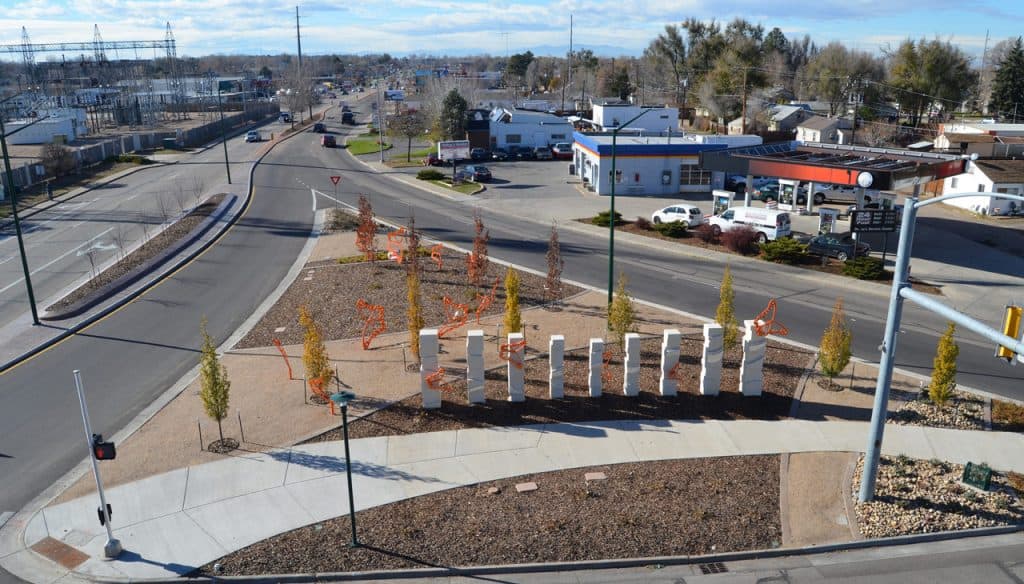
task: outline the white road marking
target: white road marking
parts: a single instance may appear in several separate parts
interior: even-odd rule
[[[77,252],[83,247],[90,245],[98,239],[102,237],[114,229],[112,226],[94,237],[75,248],[64,253],[34,270],[30,271],[30,275],[34,275],[70,255]],[[16,285],[24,281],[24,277],[21,277],[0,289],[0,294]]]
[[[15,256],[9,256],[0,260],[0,265],[1,265],[9,261],[13,260]]]

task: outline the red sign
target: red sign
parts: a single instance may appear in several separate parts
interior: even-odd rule
[[[334,185],[337,185],[341,177],[339,176],[331,176],[330,179]]]

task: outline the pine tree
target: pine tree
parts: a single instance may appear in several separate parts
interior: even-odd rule
[[[734,294],[730,267],[727,265],[724,270],[723,277],[720,289],[720,301],[716,310],[715,320],[719,325],[723,327],[723,345],[724,349],[728,350],[737,345],[738,339],[738,323],[735,317],[734,302]]]
[[[419,272],[410,270],[407,274],[406,278],[407,288],[407,324],[410,336],[410,343],[413,355],[418,362],[420,358],[420,350],[419,341],[420,331],[424,325],[424,320],[422,316],[422,306],[421,302]]]
[[[949,322],[945,332],[939,339],[936,355],[933,362],[933,370],[928,390],[929,399],[938,407],[944,407],[952,397],[956,385],[955,380],[957,369],[956,362],[959,352],[959,348],[954,339],[955,323]]]
[[[1018,37],[1012,45],[1005,57],[998,65],[994,79],[990,105],[994,112],[1004,118],[1011,118],[1015,124],[1017,119],[1024,116],[1024,48],[1021,37]]]
[[[608,319],[609,327],[615,339],[624,350],[624,338],[627,333],[633,331],[635,319],[635,309],[630,296],[626,289],[627,279],[623,272],[620,276],[612,303],[609,307]]]
[[[849,362],[852,354],[852,333],[847,324],[843,307],[843,300],[840,296],[834,305],[830,323],[824,332],[820,344],[820,361],[822,373],[827,376],[830,387],[834,377],[842,372]]]
[[[230,391],[230,381],[225,367],[219,362],[213,342],[207,331],[206,325],[208,320],[204,317],[201,322],[200,332],[203,340],[202,344],[200,368],[201,386],[200,396],[206,413],[209,417],[217,422],[220,441],[223,442],[222,420],[226,418],[228,412]]]
[[[358,205],[358,225],[356,231],[356,244],[358,249],[363,252],[366,259],[375,262],[377,249],[376,234],[377,227],[374,218],[372,207],[370,203],[365,195],[360,195]]]
[[[511,266],[507,270],[504,284],[506,297],[504,318],[503,322],[506,333],[520,332],[522,328],[521,314],[519,300],[519,294],[520,282],[518,274]]]
[[[306,371],[307,378],[313,385],[314,390],[323,393],[324,387],[332,373],[330,368],[329,359],[321,334],[319,327],[310,314],[307,307],[303,305],[299,309],[299,321],[304,330],[304,346],[303,361]]]
[[[546,256],[548,268],[545,286],[545,298],[549,301],[555,301],[561,299],[562,289],[561,273],[564,267],[564,261],[561,256],[559,238],[557,230],[554,224],[552,224]]]

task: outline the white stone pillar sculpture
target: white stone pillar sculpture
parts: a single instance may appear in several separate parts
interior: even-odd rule
[[[589,342],[589,364],[588,385],[590,397],[600,397],[602,393],[602,375],[604,344],[603,339],[597,338],[591,338]]]
[[[467,398],[470,403],[485,403],[484,388],[484,330],[471,330],[467,332],[466,353],[467,367],[466,371],[467,381]]]
[[[681,332],[677,329],[668,329],[663,331],[663,339],[661,347],[661,373],[659,385],[659,391],[662,396],[673,396],[677,394],[678,388],[678,382],[671,374],[672,370],[679,361]]]
[[[723,327],[715,323],[708,323],[703,325],[704,342],[703,346],[702,365],[700,379],[700,395],[718,395],[720,390],[723,351]]]
[[[627,396],[637,396],[639,392],[640,354],[640,335],[636,333],[627,333],[625,336],[625,351],[623,385],[623,393]]]
[[[767,338],[757,334],[755,330],[755,320],[744,320],[744,335],[742,340],[743,356],[740,371],[740,383],[739,388],[742,395],[747,396],[760,396],[762,392],[763,380],[763,367]]]
[[[421,329],[419,338],[422,408],[427,409],[436,409],[441,407],[441,396],[439,391],[431,388],[428,383],[427,378],[438,370],[438,329]]]
[[[525,346],[515,350],[516,344],[522,342],[524,338],[523,333],[510,333],[507,338],[507,342],[510,346],[507,370],[509,399],[510,402],[521,402],[525,400],[524,391],[524,366]]]
[[[551,335],[549,343],[549,399],[562,399],[564,396],[564,351],[565,341],[563,335]]]

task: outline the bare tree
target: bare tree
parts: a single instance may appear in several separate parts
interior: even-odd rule
[[[61,144],[53,143],[47,143],[42,146],[39,156],[48,174],[57,177],[62,176],[75,167],[75,161],[70,149]]]
[[[165,193],[161,192],[156,194],[157,211],[163,223],[165,223],[171,218],[171,211],[168,205],[165,197]]]
[[[90,277],[95,279],[96,275],[96,256],[97,250],[93,247],[89,247],[84,253],[88,260],[90,264]]]
[[[857,131],[856,136],[864,145],[871,147],[880,147],[892,145],[894,143],[899,131],[898,125],[881,122],[864,122],[861,128]]]
[[[112,236],[113,241],[118,250],[118,257],[122,260],[125,256],[125,251],[127,240],[127,228],[122,224],[118,224],[115,229],[114,233]]]
[[[203,180],[197,176],[193,176],[191,182],[190,189],[197,207],[201,202],[202,197],[205,191],[205,184]]]

